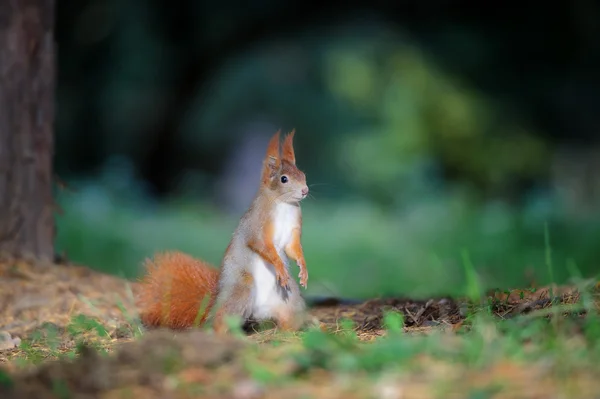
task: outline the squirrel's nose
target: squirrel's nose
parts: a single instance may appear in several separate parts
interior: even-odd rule
[[[309,188],[308,187],[304,187],[302,190],[302,195],[304,196],[308,195],[309,191]]]

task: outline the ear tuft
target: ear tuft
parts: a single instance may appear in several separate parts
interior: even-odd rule
[[[267,184],[271,177],[274,172],[278,170],[281,164],[280,147],[280,135],[281,131],[279,129],[272,137],[269,142],[267,148],[266,155],[264,161],[262,176],[262,180],[264,184]]]
[[[280,162],[280,138],[281,130],[278,130],[272,137],[269,142],[267,149],[266,157],[265,159],[267,163],[272,166],[278,166]]]
[[[295,134],[295,129],[294,129],[285,137],[282,150],[282,159],[293,164],[295,164],[295,155],[293,147],[293,138]]]

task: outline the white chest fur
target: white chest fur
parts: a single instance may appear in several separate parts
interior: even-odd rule
[[[260,257],[256,255],[253,260],[252,271],[255,283],[254,307],[253,312],[255,318],[260,319],[266,319],[273,316],[273,312],[277,307],[283,304],[283,300],[278,283],[276,282],[274,269],[273,265],[266,262]],[[300,214],[300,207],[283,203],[278,205],[273,215],[274,230],[273,243],[284,263],[289,266],[288,256],[285,253],[285,248],[291,240],[293,231],[297,227]]]
[[[289,242],[291,241],[293,229],[297,226],[300,209],[296,206],[284,203],[282,203],[277,205],[274,216],[274,233],[273,242],[278,251],[282,251]]]

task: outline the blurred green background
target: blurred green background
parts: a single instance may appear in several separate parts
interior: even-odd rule
[[[236,224],[254,195],[267,140],[277,130],[297,130],[295,142],[298,166],[306,172],[312,196],[304,202],[304,248],[310,275],[308,295],[363,297],[386,295],[419,296],[465,292],[464,254],[468,255],[484,288],[502,288],[550,281],[544,232],[549,234],[554,279],[565,282],[569,263],[589,277],[598,273],[600,161],[597,156],[600,94],[599,2],[560,2],[542,9],[527,1],[518,8],[477,5],[464,1],[329,3],[322,5],[264,0],[251,2],[92,0],[57,3],[58,73],[55,168],[66,187],[55,191],[64,213],[58,216],[57,249],[73,261],[134,279],[144,258],[159,250],[179,249],[218,265]]]

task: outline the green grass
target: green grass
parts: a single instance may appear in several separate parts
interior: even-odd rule
[[[70,322],[66,327],[64,331],[60,331],[58,327],[51,323],[44,323],[19,344],[20,356],[16,358],[18,366],[38,365],[49,359],[71,359],[75,357],[85,345],[101,353],[107,354],[107,348],[110,344],[113,338],[105,326],[100,323],[97,319],[81,314],[74,315]],[[133,336],[134,331],[130,332]]]
[[[295,334],[279,334],[267,343],[247,346],[242,353],[227,361],[239,364],[252,381],[261,386],[275,389],[308,384],[315,375],[329,374],[334,390],[337,382],[345,379],[375,386],[386,376],[404,376],[404,383],[425,382],[429,392],[437,392],[437,397],[444,397],[450,392],[459,392],[473,398],[491,398],[519,379],[522,370],[532,370],[532,377],[540,373],[548,376],[570,397],[584,397],[586,386],[577,385],[576,377],[585,374],[600,375],[600,367],[597,360],[600,355],[600,320],[591,305],[584,323],[578,318],[560,318],[559,323],[549,323],[546,318],[521,316],[503,321],[490,317],[481,307],[455,334],[434,330],[428,334],[408,334],[402,327],[404,322],[400,313],[387,313],[385,317],[386,335],[368,343],[360,341],[351,322],[342,320],[340,329],[334,335],[315,328]],[[57,350],[56,335],[47,334],[23,341],[21,348],[26,363],[38,364],[49,357],[71,359],[82,353],[84,344],[102,352],[111,345],[106,330],[94,320],[85,316],[76,315],[66,330],[67,338],[79,343],[67,351]],[[187,366],[184,358],[172,351],[160,349],[164,363],[156,366],[164,376],[175,375]],[[231,388],[219,376],[211,384],[187,388],[211,391],[222,384],[224,391]],[[13,384],[12,376],[0,372],[0,384],[7,386]],[[498,364],[512,364],[523,369],[493,371]],[[476,380],[481,378],[481,371],[490,374],[490,381],[481,386]],[[241,331],[232,326],[234,335],[243,340]],[[539,380],[525,380],[526,385],[539,384]],[[133,364],[143,364],[145,359],[135,359]],[[448,370],[459,371],[459,379]],[[222,375],[229,376],[226,365]],[[218,375],[220,370],[213,367],[212,372]],[[143,357],[146,351],[135,352]],[[548,393],[557,394],[554,387]],[[53,388],[67,388],[59,384]]]
[[[481,300],[482,287],[468,252],[464,250],[462,269],[468,280],[466,291],[470,294],[469,313],[461,325],[452,330],[432,329],[423,335],[405,327],[402,313],[390,310],[384,314],[385,335],[370,342],[361,341],[351,321],[341,320],[335,334],[314,328],[295,333],[276,333],[267,340],[261,340],[261,333],[256,334],[258,344],[248,346],[220,368],[212,366],[210,384],[189,384],[184,387],[195,392],[228,392],[231,386],[229,366],[235,363],[255,384],[272,389],[316,387],[314,382],[326,375],[334,390],[340,388],[339,381],[350,381],[364,387],[371,386],[377,388],[388,375],[392,377],[386,389],[424,384],[429,397],[448,397],[450,392],[470,398],[491,398],[499,392],[513,392],[537,386],[538,397],[560,394],[569,397],[586,398],[597,389],[600,367],[597,360],[600,355],[600,319],[598,315],[598,299],[573,262],[568,267],[582,299],[577,305],[555,305],[551,310],[535,311],[506,320],[493,316],[490,303]],[[50,324],[21,343],[21,359],[26,363],[38,364],[49,358],[71,359],[82,353],[84,345],[105,353],[114,343],[114,337],[99,321],[84,315],[75,315],[61,334]],[[161,348],[143,347],[131,364],[148,364],[150,359],[143,358],[151,351],[162,353],[162,363],[157,364],[159,372],[170,381],[175,381],[180,372],[189,366],[184,359],[191,359],[163,346],[166,341],[159,341]],[[129,336],[139,339],[147,334],[137,321],[124,314],[131,330]],[[545,244],[545,268],[554,275],[554,252],[547,237]],[[239,320],[232,319],[230,326],[233,337],[253,342],[253,338],[246,338],[239,327]],[[53,387],[56,394],[70,393],[68,383],[59,379]],[[0,383],[9,386],[13,383],[12,376],[0,373]],[[71,341],[77,344],[65,350],[60,344]],[[552,381],[553,386],[546,386],[543,377]],[[357,397],[368,397],[356,390]],[[187,347],[186,351],[202,349]],[[521,392],[521,396],[506,397],[530,397]],[[316,392],[309,397],[319,397]]]
[[[576,379],[585,375],[600,376],[600,319],[597,300],[588,290],[588,277],[593,274],[594,237],[599,237],[595,221],[571,222],[555,214],[536,219],[524,212],[475,207],[455,198],[444,200],[429,200],[397,214],[385,213],[364,203],[344,204],[310,201],[304,205],[304,249],[310,273],[309,294],[367,297],[389,294],[415,296],[449,293],[464,295],[472,301],[467,308],[468,314],[462,325],[452,332],[434,328],[427,334],[414,334],[405,329],[401,312],[387,312],[384,318],[385,336],[367,343],[360,340],[351,322],[343,320],[335,334],[312,329],[294,334],[277,334],[257,345],[250,345],[234,362],[240,362],[251,379],[260,386],[283,387],[293,384],[314,386],[311,379],[323,372],[334,386],[341,380],[376,386],[388,377],[406,387],[419,381],[442,398],[452,391],[461,393],[464,398],[491,398],[530,369],[549,376],[567,397],[587,397]],[[238,221],[238,215],[225,215],[205,205],[178,202],[155,207],[136,198],[104,196],[104,192],[87,189],[58,199],[67,213],[59,219],[58,249],[67,250],[70,259],[95,268],[132,278],[138,274],[140,261],[158,250],[179,249],[217,264]],[[521,286],[525,284],[524,271],[530,267],[540,283],[569,280],[581,287],[581,303],[571,306],[558,306],[505,320],[493,316],[491,303],[478,301],[488,287]],[[61,334],[50,324],[22,342],[20,350],[23,362],[38,364],[49,358],[74,358],[85,344],[105,353],[116,337],[92,317],[77,315]],[[124,313],[128,337],[143,338],[147,334],[137,320]],[[166,358],[161,373],[176,374],[185,364]],[[14,383],[11,376],[0,371],[0,385],[8,386]],[[471,383],[484,372],[494,377],[482,384]],[[228,390],[231,382],[216,378],[213,386]],[[517,370],[492,371],[497,365],[514,364]],[[189,388],[208,393],[212,388],[206,384]],[[528,375],[524,384],[531,386],[540,383]],[[55,387],[58,394],[64,394],[65,386],[59,381]],[[233,335],[243,340],[241,331],[232,324]],[[64,349],[65,337],[78,344]],[[452,379],[453,372],[459,372],[460,378]]]
[[[527,285],[526,275],[531,272],[539,284],[555,281],[564,281],[569,277],[568,262],[576,262],[585,276],[595,273],[596,244],[600,236],[600,224],[594,219],[576,222],[556,214],[548,214],[542,217],[500,207],[479,207],[455,197],[444,199],[425,199],[401,212],[387,213],[365,203],[337,203],[309,200],[303,205],[304,219],[303,243],[310,277],[307,295],[329,295],[364,298],[380,295],[405,295],[414,297],[438,294],[465,294],[465,288],[472,286],[475,277],[483,289]],[[218,264],[241,215],[226,215],[202,203],[176,202],[152,206],[141,199],[115,195],[111,196],[101,189],[84,188],[77,192],[59,195],[59,201],[66,214],[58,217],[57,250],[66,252],[71,260],[111,273],[133,278],[137,276],[143,259],[158,251],[176,249]],[[553,272],[548,267],[547,241],[552,239]],[[465,254],[473,265],[474,275],[465,275]]]

